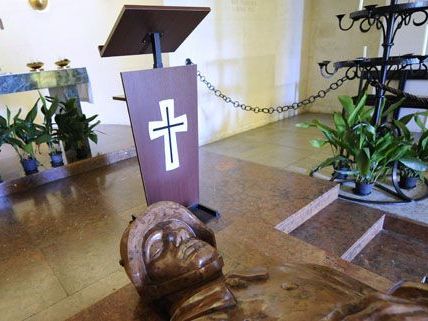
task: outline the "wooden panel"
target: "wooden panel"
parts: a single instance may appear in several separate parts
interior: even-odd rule
[[[122,73],[122,78],[139,162],[148,204],[163,200],[175,201],[183,205],[188,206],[198,203],[199,197],[198,127],[197,100],[196,65],[157,69]],[[162,117],[159,102],[173,98],[175,109],[173,117],[187,116],[187,131],[176,134],[179,161],[180,166],[173,170],[166,171],[165,143],[163,138],[151,139],[149,135],[149,122],[160,121]]]
[[[100,46],[100,53],[102,57],[120,56],[144,54],[152,53],[152,48],[149,41],[144,42],[147,35],[152,32],[161,32],[162,52],[174,52],[204,18],[210,12],[210,8],[204,7],[187,7],[153,6],[127,5],[124,6],[110,35],[104,46]]]

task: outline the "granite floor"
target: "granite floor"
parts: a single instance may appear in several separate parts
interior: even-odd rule
[[[32,320],[63,320],[127,284],[128,280],[118,263],[118,246],[121,235],[130,218],[130,214],[146,207],[136,159],[131,159],[101,169],[46,185],[34,190],[0,199],[0,320],[10,321]],[[297,117],[275,123],[202,147],[203,150],[300,173],[305,173],[328,155],[328,149],[314,150],[307,141],[318,134],[314,129],[302,130],[293,126],[298,122],[314,118],[327,119],[326,115],[304,114]],[[403,215],[411,215],[412,207],[402,207]],[[425,204],[421,202],[419,210],[426,217]],[[392,235],[381,235],[386,239]]]
[[[294,127],[297,123],[314,119],[318,119],[327,124],[331,124],[331,115],[323,114],[307,113],[246,132],[231,137],[202,147],[207,150],[229,156],[306,175],[308,175],[309,171],[322,161],[331,156],[331,153],[328,147],[320,149],[315,148],[310,145],[309,140],[315,138],[321,137],[319,131],[313,128],[305,129]],[[428,200],[404,204],[384,205],[366,205],[416,221],[428,224]],[[369,198],[375,200],[389,201],[394,200],[387,194],[379,190],[375,190]],[[327,168],[316,174],[318,178],[329,179],[332,172],[332,168]],[[426,191],[425,187],[421,186],[414,192],[421,196]],[[351,187],[345,187],[344,194],[354,196],[351,191]]]

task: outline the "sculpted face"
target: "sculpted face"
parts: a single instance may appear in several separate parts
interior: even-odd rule
[[[222,259],[215,248],[209,244],[197,238],[193,231],[185,222],[175,220],[159,223],[148,232],[143,244],[144,261],[146,266],[148,276],[152,284],[161,284],[173,280],[184,279],[187,285],[200,280],[200,273],[194,273],[203,269],[205,279],[215,274],[220,273],[223,265]]]

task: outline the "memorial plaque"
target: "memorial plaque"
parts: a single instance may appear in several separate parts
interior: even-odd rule
[[[121,73],[134,138],[147,201],[148,205],[163,200],[174,201],[186,206],[198,205],[199,197],[198,130],[196,65],[127,72]]]

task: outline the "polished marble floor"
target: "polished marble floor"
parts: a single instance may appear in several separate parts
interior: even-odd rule
[[[136,159],[130,159],[95,171],[52,183],[28,192],[0,199],[0,321],[42,320],[47,321],[64,320],[116,290],[127,284],[128,280],[118,263],[119,258],[118,249],[120,237],[130,218],[131,214],[145,207],[143,189]],[[201,148],[205,150],[262,164],[303,173],[327,156],[328,149],[314,150],[307,141],[318,134],[313,129],[303,130],[293,126],[298,122],[316,117],[326,120],[326,115],[304,114],[297,117],[274,123]]]
[[[315,128],[304,129],[294,127],[297,123],[314,119],[318,119],[325,123],[331,123],[331,115],[307,113],[288,119],[252,130],[205,146],[203,148],[210,151],[237,158],[307,175],[311,169],[327,158],[331,156],[331,152],[327,146],[322,149],[313,148],[308,141],[314,138],[320,137],[320,133]],[[396,214],[409,219],[428,224],[428,200],[423,200],[418,202],[389,205],[376,205],[372,204],[366,205],[386,212]],[[395,200],[387,194],[379,190],[372,192],[370,199],[375,200],[388,201]],[[325,179],[329,179],[332,172],[332,168],[327,168],[320,171],[316,176]],[[416,192],[422,195],[426,191],[426,187],[420,186]],[[352,196],[351,188],[345,186],[345,193]]]

